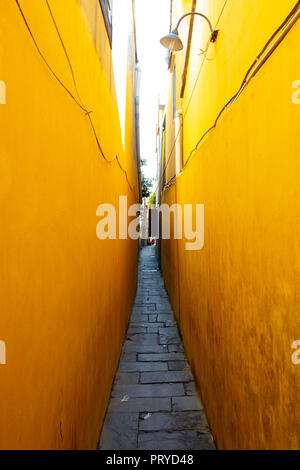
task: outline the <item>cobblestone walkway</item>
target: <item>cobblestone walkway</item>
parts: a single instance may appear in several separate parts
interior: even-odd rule
[[[139,449],[160,450],[194,450],[215,448],[206,418],[186,356],[160,272],[155,255],[154,247],[144,247],[140,252],[138,290],[119,365],[111,393],[111,397],[102,431],[99,448],[103,450],[135,450]]]

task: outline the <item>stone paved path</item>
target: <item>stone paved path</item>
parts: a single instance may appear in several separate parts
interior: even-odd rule
[[[100,440],[99,448],[103,450],[135,450],[139,449],[160,450],[182,450],[215,449],[214,443],[185,353],[172,310],[157,263],[154,247],[144,247],[140,252],[138,289],[133,310],[114,383]]]

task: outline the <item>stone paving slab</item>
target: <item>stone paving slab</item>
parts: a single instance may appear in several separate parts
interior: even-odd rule
[[[168,349],[166,345],[143,345],[145,344],[140,345],[135,343],[131,341],[125,341],[123,348],[123,353],[130,353],[135,352],[136,354],[141,353],[161,353],[168,352]]]
[[[131,328],[140,328],[138,327],[146,328],[153,327],[153,322],[131,322],[131,324],[130,322]],[[160,323],[155,323],[155,327],[159,328],[164,326],[164,323],[162,322]],[[128,330],[129,332],[129,329]]]
[[[139,413],[107,413],[102,432],[100,442],[100,448],[108,450],[131,450],[136,447],[138,436],[138,431]],[[126,429],[126,434],[124,433],[124,429]]]
[[[164,313],[159,313],[157,317],[157,321],[160,322],[173,321],[174,319],[174,318],[172,314]]]
[[[146,304],[144,305],[139,305],[135,306],[133,310],[133,314],[142,314],[146,315],[149,313],[156,311],[156,305],[154,304]]]
[[[185,395],[197,395],[198,393],[196,383],[192,381],[192,382],[182,384],[184,385]]]
[[[173,411],[188,411],[199,410],[203,410],[203,406],[199,396],[183,396],[181,397],[176,397],[172,398],[172,407]]]
[[[145,327],[130,327],[127,332],[127,335],[132,335],[142,333],[147,333],[147,328]]]
[[[167,432],[139,433],[138,438],[138,449],[143,450],[186,450],[188,445],[188,450],[214,450],[214,445],[211,436],[206,434],[204,435],[195,431],[185,430],[187,431],[175,431],[171,433]]]
[[[115,378],[114,385],[133,384],[138,384],[139,382],[140,376],[139,372],[132,372],[130,373],[126,372],[122,372],[118,371]]]
[[[131,321],[136,322],[148,322],[149,320],[149,318],[147,314],[141,315],[143,314],[134,313],[131,318]]]
[[[200,432],[205,433],[210,433],[209,427],[207,423],[206,417],[204,412],[200,411],[193,411],[189,412],[154,413],[146,420],[142,420],[139,425],[140,431],[164,431],[171,432],[169,431],[187,430],[194,429]]]
[[[184,352],[184,348],[182,343],[178,343],[180,344],[172,344],[168,345],[168,351],[171,352]]]
[[[127,401],[123,401],[119,398],[111,398],[110,403],[108,409],[108,413],[117,413],[115,412],[124,413],[132,412],[134,413],[139,412],[144,412],[171,411],[171,398],[150,397],[142,398],[132,398]],[[126,430],[123,431],[126,432]]]
[[[158,361],[183,361],[187,359],[183,353],[171,353],[165,352],[167,353],[163,353],[151,354],[150,353],[144,354],[138,354],[138,360],[141,361],[147,361],[151,362]]]
[[[140,383],[158,383],[173,382],[177,382],[181,383],[188,382],[192,383],[193,377],[189,370],[185,370],[183,371],[169,371],[162,374],[159,372],[142,372],[140,378]],[[184,384],[184,388],[187,385],[191,384]]]
[[[182,383],[163,383],[155,384],[132,384],[126,385],[116,384],[113,388],[111,394],[112,397],[122,397],[127,394],[130,398],[133,397],[172,397],[181,396],[185,393],[184,388]]]
[[[176,371],[189,370],[189,365],[187,361],[169,361],[168,364],[168,369],[171,371]]]
[[[164,298],[168,298],[168,293],[167,295],[166,291],[162,291],[162,289],[155,289],[155,288],[150,291],[149,290],[149,295],[158,296]]]
[[[137,358],[137,356],[135,351],[129,352],[125,351],[127,352],[122,352],[121,357],[122,362],[136,362]]]
[[[149,314],[149,322],[152,323],[156,323],[157,321],[157,315],[155,315],[151,314],[150,316]]]
[[[173,344],[181,344],[181,340],[177,327],[167,327],[163,328],[159,328],[159,336],[160,334],[159,340],[159,344],[168,344],[166,345]]]
[[[125,339],[103,427],[99,444],[101,450],[183,450],[214,449],[214,443],[192,373],[189,366],[181,338],[154,254],[154,247],[145,247],[140,252],[137,295]]]
[[[170,304],[166,302],[163,302],[155,304],[156,306],[156,312],[157,310],[158,314],[160,313],[173,313],[172,308]]]
[[[140,345],[157,345],[158,343],[158,335],[156,334],[136,334],[130,335],[132,334],[127,334],[126,339]]]
[[[153,327],[148,327],[147,329],[147,333],[159,333],[159,327],[157,326],[151,326]]]
[[[121,362],[119,367],[119,371],[128,372],[133,372],[137,371],[141,372],[146,371],[167,371],[168,369],[167,363],[163,362],[132,362],[124,363],[126,362]]]

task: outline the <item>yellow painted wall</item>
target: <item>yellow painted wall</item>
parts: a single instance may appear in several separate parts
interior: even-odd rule
[[[292,341],[300,339],[299,294],[300,255],[299,250],[299,120],[300,106],[292,103],[292,83],[300,78],[299,57],[300,24],[299,20],[273,54],[228,111],[223,114],[217,126],[199,147],[173,186],[163,194],[163,202],[196,203],[205,204],[205,245],[201,251],[185,251],[184,241],[163,241],[162,260],[166,285],[177,316],[189,358],[198,383],[215,439],[219,449],[300,449],[299,405],[300,367],[291,363]],[[217,42],[209,47],[207,58],[202,66],[203,56],[197,54],[205,45],[209,33],[203,20],[196,19],[185,96],[181,103],[184,115],[183,132],[185,161],[201,136],[213,123],[220,109],[238,89],[249,67],[266,42],[294,6],[295,0],[254,2],[250,0],[219,2],[197,0],[197,11],[207,14],[220,31]],[[179,89],[185,51],[176,56]],[[174,0],[174,11],[181,14],[181,1]],[[169,100],[167,116],[170,125],[172,106]]]
[[[89,112],[105,156],[111,161],[117,154],[135,191],[131,190],[117,162],[108,163],[102,158],[88,117],[52,74],[38,53],[15,1],[0,0],[0,77],[7,85],[7,105],[0,105],[0,195],[1,217],[0,246],[0,337],[7,346],[7,364],[0,366],[0,449],[91,449],[96,447],[136,287],[137,243],[132,241],[99,241],[96,236],[96,209],[100,203],[118,204],[118,195],[127,195],[129,204],[137,202],[138,184],[132,136],[133,127],[132,77],[128,75],[126,147],[124,152],[111,69],[111,53],[98,0],[90,0],[86,6],[76,0],[48,0],[72,64],[80,99],[77,94],[68,63],[45,1],[37,0],[18,0],[41,51],[49,64],[67,89]],[[97,29],[97,49],[87,18],[93,9]]]

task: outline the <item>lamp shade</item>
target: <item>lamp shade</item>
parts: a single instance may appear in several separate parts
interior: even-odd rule
[[[160,42],[163,46],[171,51],[179,51],[183,49],[184,47],[182,42],[177,32],[176,31],[172,31],[172,32],[162,38],[161,38]]]

